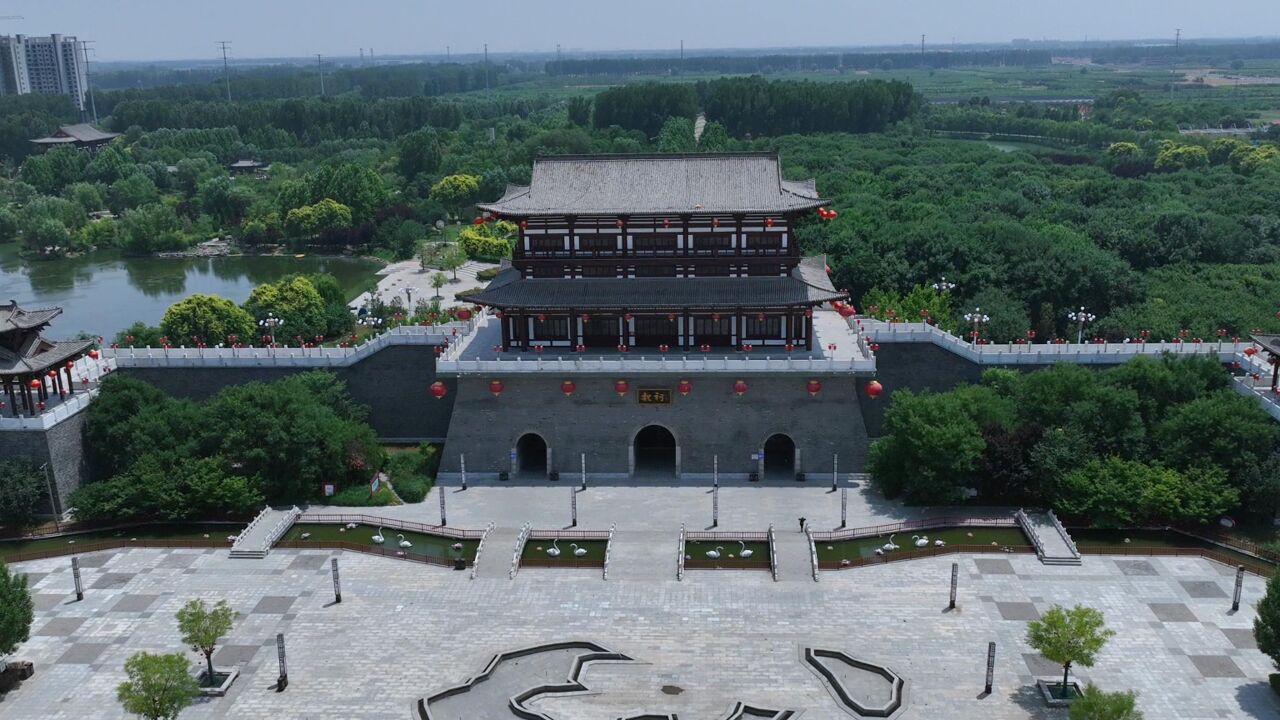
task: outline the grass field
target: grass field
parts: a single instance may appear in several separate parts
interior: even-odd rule
[[[440,536],[382,528],[381,533],[385,539],[382,544],[375,543],[371,537],[380,530],[377,526],[359,525],[351,530],[340,524],[295,524],[282,540],[302,543],[313,542],[320,546],[321,541],[354,543],[394,550],[399,549],[401,537],[411,543],[411,547],[403,549],[406,555],[426,555],[444,558],[454,558],[457,552],[452,549],[456,542],[462,544],[462,556],[469,559],[474,558],[478,540],[461,540]],[[309,538],[303,539],[302,534],[309,534]]]
[[[18,554],[47,551],[74,545],[85,545],[108,540],[168,540],[181,541],[213,539],[225,541],[227,536],[237,534],[245,527],[244,523],[191,523],[187,524],[152,524],[35,539],[0,540],[0,559],[5,559]]]
[[[521,558],[522,563],[532,559],[553,562],[559,560],[566,561],[589,562],[603,564],[608,542],[603,540],[562,540],[556,541],[531,539],[526,542]],[[554,557],[546,552],[556,546],[560,551],[559,556]],[[575,554],[575,545],[580,549],[586,550],[585,554],[579,556]]]
[[[768,561],[768,542],[750,542],[717,540],[715,541],[686,541],[685,551],[687,558],[694,559],[709,560],[713,559],[706,556],[706,552],[720,550],[722,559],[739,559],[744,548],[752,553],[749,559]]]

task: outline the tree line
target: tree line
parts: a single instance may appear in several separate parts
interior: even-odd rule
[[[1051,64],[1051,55],[1047,50],[1012,49],[984,50],[869,53],[865,52],[723,56],[581,58],[546,62],[545,73],[554,76],[627,75],[659,75],[685,73],[761,74],[823,70],[847,70],[931,68],[943,68],[969,66],[1042,66]]]
[[[620,86],[603,91],[595,97],[592,124],[598,129],[613,126],[639,130],[649,137],[655,136],[669,117],[693,118],[702,108],[709,119],[720,123],[732,136],[777,135],[818,132],[873,132],[911,116],[923,106],[923,100],[907,82],[868,80],[852,82],[822,83],[810,81],[771,81],[755,76],[748,78],[724,78],[695,84],[653,83]]]

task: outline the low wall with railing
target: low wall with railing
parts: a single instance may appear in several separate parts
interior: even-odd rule
[[[998,528],[1017,527],[1017,523],[1011,515],[994,517],[941,516],[912,521],[907,521],[832,531],[815,531],[811,533],[814,542],[834,542],[881,536],[918,530],[928,530],[940,528]]]

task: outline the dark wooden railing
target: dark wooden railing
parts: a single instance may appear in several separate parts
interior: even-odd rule
[[[1203,548],[1136,547],[1131,545],[1121,547],[1099,546],[1080,548],[1081,555],[1135,556],[1170,557],[1199,557],[1233,567],[1244,566],[1247,572],[1263,577],[1271,577],[1277,570],[1276,566],[1265,561],[1250,558],[1245,559]]]
[[[686,542],[720,542],[724,541],[739,542],[769,542],[768,532],[712,532],[690,531],[686,533]]]
[[[956,545],[937,546],[915,549],[894,551],[883,555],[836,560],[819,558],[819,570],[841,570],[900,561],[919,559],[957,553],[999,553],[1034,554],[1035,548],[1029,545],[998,546],[974,544],[954,544]]]
[[[530,531],[529,540],[577,540],[608,541],[611,534],[607,531],[580,531],[558,530],[535,530]]]
[[[452,557],[429,554],[413,553],[379,546],[336,540],[321,540],[309,539],[305,541],[281,541],[276,544],[275,548],[300,549],[336,549],[386,557],[399,560],[403,560],[439,566],[452,567],[456,561]],[[467,567],[473,566],[474,558],[464,558]]]
[[[484,530],[461,530],[445,526],[425,524],[359,514],[322,514],[305,513],[297,519],[297,524],[340,524],[355,523],[368,526],[394,529],[458,539],[479,539],[484,535]]]
[[[943,528],[1004,527],[1018,527],[1012,516],[980,518],[953,516],[940,517],[832,531],[812,532],[813,540],[827,542],[857,539],[920,530]]]

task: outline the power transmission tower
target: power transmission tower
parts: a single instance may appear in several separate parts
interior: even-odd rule
[[[484,71],[485,89],[489,90],[489,63],[487,42],[484,45]]]
[[[325,91],[323,70],[322,55],[320,54],[316,54],[319,71],[320,89],[321,97],[325,96]]]
[[[228,49],[231,43],[230,41],[216,41],[220,47],[224,63],[224,81],[227,99],[228,104],[232,102],[229,76]]]
[[[360,62],[361,66],[364,66],[365,62],[364,50],[365,49],[361,48],[359,49],[360,55]]]
[[[1175,50],[1178,50],[1180,47],[1180,40],[1181,28],[1177,28],[1175,36]]]
[[[926,37],[923,33],[921,36],[921,55],[923,56],[925,53],[925,41]]]
[[[682,38],[680,41],[680,60],[682,64],[684,60],[684,42]]]
[[[446,45],[446,63],[451,62],[451,47],[448,45]]]

